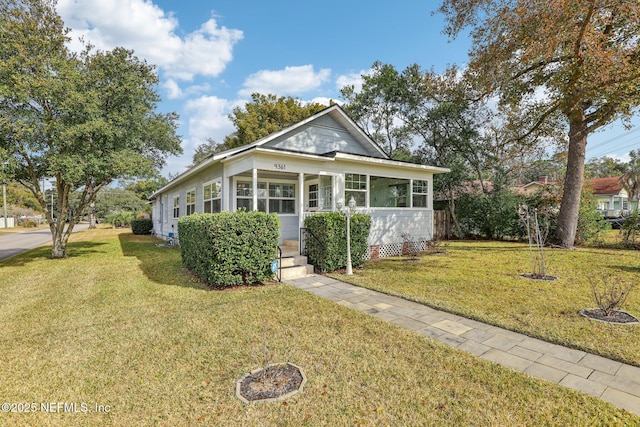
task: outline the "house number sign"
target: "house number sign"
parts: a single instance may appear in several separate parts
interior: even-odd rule
[[[278,163],[274,163],[274,168],[277,170],[286,170],[286,165],[284,164]]]

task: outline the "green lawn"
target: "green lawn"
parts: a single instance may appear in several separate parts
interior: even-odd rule
[[[640,326],[612,325],[588,320],[577,314],[581,308],[597,307],[591,293],[590,277],[617,276],[628,282],[637,282],[640,271],[640,252],[627,250],[583,248],[575,250],[545,249],[547,274],[558,277],[557,281],[539,281],[522,278],[518,274],[532,272],[528,245],[503,242],[463,241],[450,243],[446,255],[426,255],[417,263],[404,262],[398,258],[366,263],[366,269],[356,271],[350,279],[340,275],[334,275],[355,284],[413,300],[454,313],[493,324],[549,341],[584,350],[640,366]],[[636,287],[622,309],[640,318],[640,287]]]
[[[638,425],[640,419],[599,400],[484,361],[372,317],[335,304],[284,284],[220,291],[207,290],[181,268],[178,250],[155,247],[153,238],[133,236],[120,230],[93,230],[73,235],[69,259],[50,261],[47,246],[1,263],[0,338],[0,397],[3,403],[76,403],[77,408],[101,406],[110,411],[99,413],[44,413],[0,413],[0,425],[238,425],[334,426],[341,425]],[[283,361],[288,353],[290,361],[304,368],[309,379],[303,393],[285,402],[245,405],[234,397],[235,381],[267,360]],[[452,256],[437,258],[443,263]],[[268,356],[264,356],[265,336]]]

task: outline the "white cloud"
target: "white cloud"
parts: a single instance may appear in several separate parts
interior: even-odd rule
[[[181,89],[175,80],[171,79],[167,79],[162,85],[163,88],[167,91],[167,95],[169,99],[177,99],[182,97],[183,93]]]
[[[202,84],[189,86],[185,89],[182,89],[177,82],[173,79],[169,78],[160,85],[166,90],[168,100],[169,99],[179,99],[191,95],[198,95],[202,93],[210,90],[210,85],[206,82]]]
[[[190,100],[185,104],[185,110],[189,116],[189,135],[187,147],[183,147],[186,153],[188,152],[192,153],[196,146],[206,141],[207,138],[212,138],[219,143],[223,142],[224,137],[234,132],[235,129],[228,117],[236,103],[213,96],[202,96],[202,97]]]
[[[362,75],[370,75],[372,71],[371,69],[367,70],[362,70],[358,73],[353,73],[341,75],[337,77],[336,82],[336,88],[339,90],[346,86],[353,85],[355,92],[360,92],[362,88],[363,82]]]
[[[215,19],[211,18],[198,29],[182,38],[175,34],[180,22],[171,13],[167,13],[149,0],[59,0],[57,9],[66,24],[71,30],[71,49],[78,50],[82,47],[77,37],[82,37],[99,49],[109,50],[119,46],[134,50],[134,54],[163,69],[169,77],[182,80],[191,80],[195,75],[216,76],[220,74],[231,60],[233,47],[243,36],[242,31],[218,26]]]
[[[273,94],[284,96],[298,95],[316,89],[329,79],[331,73],[331,69],[322,69],[317,72],[314,71],[313,65],[305,65],[301,66],[289,66],[282,70],[262,70],[249,76],[244,82],[243,87],[239,92],[239,96],[250,96],[252,93]]]

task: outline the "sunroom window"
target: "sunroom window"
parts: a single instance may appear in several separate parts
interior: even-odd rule
[[[296,208],[296,199],[295,184],[291,183],[265,182],[258,182],[258,210],[263,212],[283,214],[295,214]],[[253,184],[249,181],[238,181],[236,184],[236,209],[243,208],[247,210],[253,210]]]
[[[413,198],[413,207],[420,208],[427,208],[428,185],[428,181],[424,180],[414,180],[412,188]]]
[[[295,184],[281,183],[269,183],[269,213],[295,214]]]
[[[239,209],[243,208],[248,211],[253,210],[253,184],[249,181],[237,181],[236,193],[237,199],[236,204],[236,208]],[[267,211],[267,198],[266,183],[262,182],[258,182],[257,186],[258,188],[258,211],[265,212]]]
[[[345,176],[345,204],[353,197],[355,201],[357,206],[363,207],[366,206],[366,196],[367,186],[366,175],[347,173]]]
[[[370,197],[370,207],[408,207],[408,198],[409,180],[404,179],[370,176],[370,186],[371,190]]]

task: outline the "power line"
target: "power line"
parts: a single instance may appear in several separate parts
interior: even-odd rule
[[[629,144],[619,147],[616,148],[616,151],[625,150],[636,147],[640,148],[640,140],[637,140]],[[593,157],[602,157],[610,155],[615,153],[614,151],[610,151],[599,156],[590,156]]]
[[[640,127],[636,127],[636,128],[630,130],[620,135],[611,138],[601,142],[595,145],[590,147],[588,145],[587,149],[587,152],[601,147],[615,141],[628,136],[633,133],[640,131]]]

